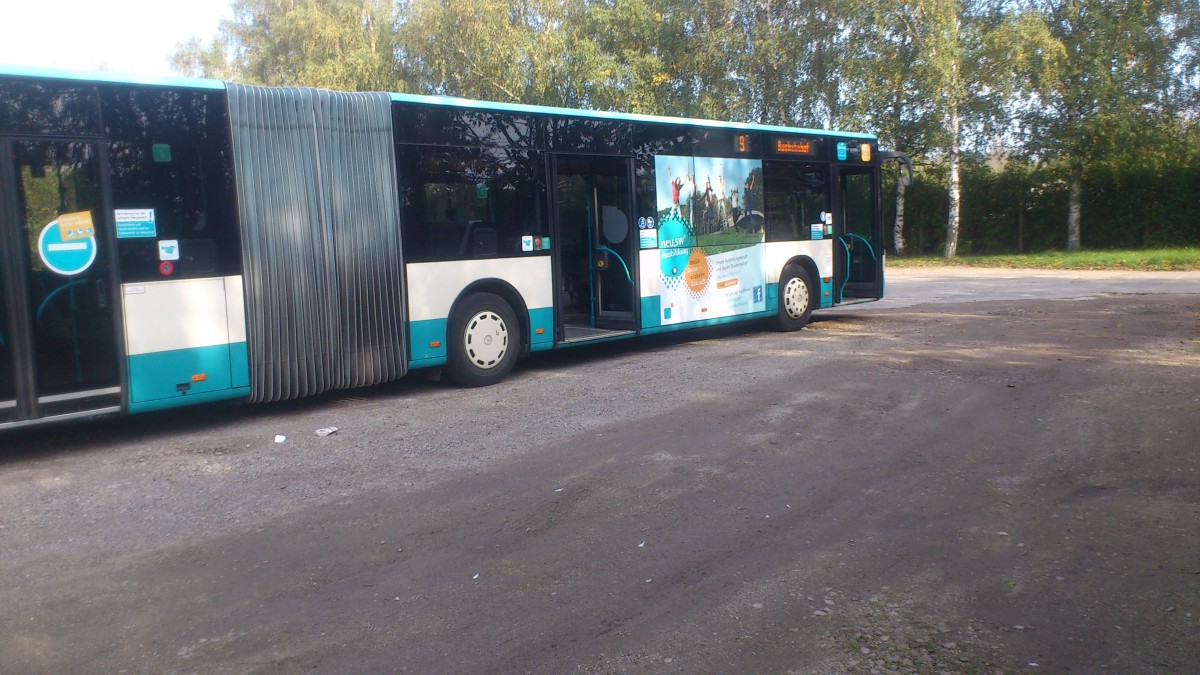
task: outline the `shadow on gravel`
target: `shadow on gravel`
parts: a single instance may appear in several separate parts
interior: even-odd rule
[[[110,450],[118,445],[151,445],[164,438],[201,433],[208,429],[235,425],[259,423],[275,417],[286,417],[313,411],[343,402],[402,399],[448,385],[435,382],[429,376],[413,375],[399,381],[358,389],[333,391],[297,400],[250,404],[236,402],[210,403],[127,416],[86,418],[42,426],[0,432],[0,468],[25,461],[42,460],[58,456]]]
[[[199,433],[211,428],[268,421],[273,417],[284,417],[316,411],[343,402],[397,401],[457,387],[442,377],[439,368],[411,372],[401,380],[364,388],[333,391],[297,400],[251,404],[234,402],[212,403],[134,415],[86,418],[42,426],[0,431],[0,467],[30,461],[110,449],[116,445],[150,445],[165,437]],[[711,340],[740,339],[755,335],[777,335],[779,340],[790,339],[787,333],[773,333],[762,321],[706,327],[684,331],[587,344],[572,348],[533,353],[519,360],[510,378],[577,366],[589,366],[640,352],[653,352]],[[862,320],[861,315],[826,314],[812,316],[810,328],[795,334],[798,338],[826,327]]]

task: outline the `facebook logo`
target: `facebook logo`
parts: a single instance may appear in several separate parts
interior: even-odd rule
[[[763,302],[763,285],[753,287],[753,303],[759,303]]]

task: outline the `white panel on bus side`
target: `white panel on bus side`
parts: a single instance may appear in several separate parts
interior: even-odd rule
[[[447,318],[455,300],[468,285],[481,279],[492,278],[501,279],[512,285],[522,296],[528,309],[550,308],[553,303],[553,288],[550,256],[544,255],[521,258],[514,258],[418,263],[407,264],[409,307],[409,320],[413,322],[426,320]]]
[[[777,283],[783,266],[787,261],[796,256],[801,255],[811,258],[817,265],[820,277],[833,277],[833,240],[827,239],[820,240],[783,242],[766,242],[766,250],[765,261],[768,283]]]
[[[234,344],[246,341],[246,321],[244,291],[242,275],[224,277],[225,287],[226,310],[228,326],[229,343]]]
[[[229,344],[230,335],[226,298],[226,283],[224,277],[140,283],[122,284],[122,293],[127,356],[173,350]]]
[[[639,251],[639,268],[640,272],[639,287],[640,297],[658,297],[661,293],[661,276],[659,272],[661,265],[661,255],[659,249],[644,249]]]

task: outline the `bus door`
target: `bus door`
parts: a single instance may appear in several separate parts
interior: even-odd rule
[[[633,220],[632,160],[628,158],[560,155],[552,158],[553,170],[554,229],[552,236],[555,272],[559,342],[581,341],[631,333],[636,329],[637,271],[637,235]]]
[[[834,258],[836,274],[835,296],[839,302],[855,299],[879,299],[883,297],[883,257],[884,247],[879,198],[878,169],[870,166],[837,166],[839,203],[835,210],[837,237],[834,247]]]
[[[110,211],[101,178],[98,144],[89,140],[32,140],[0,138],[0,385],[0,425],[54,416],[92,415],[119,411],[122,399],[113,250],[108,222]]]

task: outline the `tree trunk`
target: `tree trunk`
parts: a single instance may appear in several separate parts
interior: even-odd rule
[[[1019,208],[1017,220],[1017,234],[1016,249],[1018,254],[1023,254],[1025,251],[1024,240],[1024,236],[1026,216],[1026,206],[1024,202],[1022,202]]]
[[[894,252],[898,255],[903,255],[905,246],[903,229],[905,220],[905,206],[906,186],[902,179],[897,181],[896,210],[895,221],[893,231],[893,244]]]
[[[1069,252],[1077,252],[1081,250],[1081,198],[1083,174],[1083,165],[1081,161],[1072,160],[1071,165],[1069,184],[1068,219],[1068,236],[1067,247]]]
[[[960,157],[959,142],[961,122],[957,106],[952,104],[949,117],[950,135],[948,173],[948,217],[944,257],[949,259],[956,258],[960,225],[960,186],[959,165]]]

